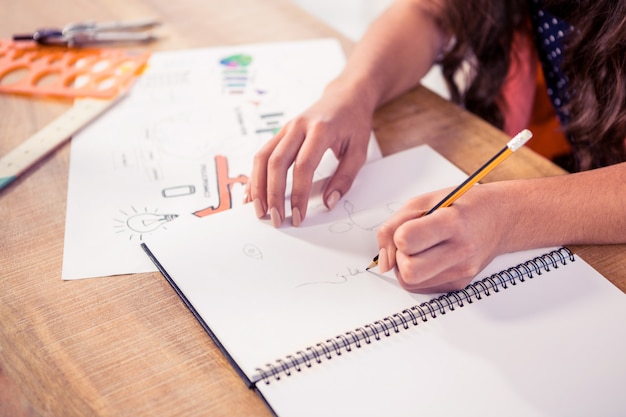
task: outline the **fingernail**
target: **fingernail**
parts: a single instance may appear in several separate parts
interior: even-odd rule
[[[331,210],[333,209],[340,198],[340,194],[339,192],[335,190],[329,196],[327,200],[327,207]]]
[[[277,208],[273,206],[270,210],[270,216],[272,224],[274,228],[278,228],[282,222],[282,220]]]
[[[292,208],[292,224],[294,227],[298,227],[301,223],[302,220],[300,210],[296,207],[294,208]]]
[[[260,199],[256,199],[253,201],[255,210],[256,216],[260,218],[264,216],[266,213],[266,212]]]

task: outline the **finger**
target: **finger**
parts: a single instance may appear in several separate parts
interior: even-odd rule
[[[333,209],[339,199],[349,191],[359,171],[365,163],[367,156],[367,147],[355,145],[355,141],[346,141],[347,147],[337,152],[333,150],[338,157],[339,162],[337,167],[327,184],[324,193],[324,202],[329,209]]]
[[[392,269],[396,266],[396,245],[394,237],[397,229],[406,222],[421,217],[425,212],[425,210],[416,209],[410,204],[406,204],[397,211],[378,228],[377,235],[378,246],[381,252],[384,250],[385,257],[381,257],[379,251],[379,271],[384,273]]]
[[[327,133],[321,127],[316,127],[309,132],[295,158],[293,169],[293,180],[291,194],[292,224],[297,227],[305,217],[308,205],[315,170],[318,166],[327,148],[319,145]]]
[[[378,256],[378,264],[379,272],[382,273],[386,272],[394,268],[396,264],[395,261],[396,252],[395,247],[391,249],[385,247],[381,247],[379,251]]]
[[[293,122],[285,132],[283,138],[277,144],[267,161],[267,208],[269,211],[273,226],[277,227],[281,224],[285,217],[285,200],[287,173],[290,167],[295,160],[305,138],[304,129],[300,129],[297,122]]]
[[[250,196],[251,194],[251,185],[250,178],[246,183],[244,189],[244,194],[243,203],[246,204],[251,202],[252,200]]]
[[[446,254],[442,244],[427,251],[416,255],[398,251],[396,253],[396,265],[395,270],[396,276],[401,285],[407,290],[412,291],[437,285],[448,282],[442,273],[448,269],[449,265],[452,260],[444,258],[437,258]]]
[[[377,237],[379,249],[378,266],[379,272],[383,273],[393,269],[396,265],[396,249],[393,238],[393,234],[395,231],[395,226],[390,222],[384,222],[379,228],[377,232]]]
[[[394,245],[402,252],[411,255],[418,254],[438,245],[453,238],[458,232],[460,225],[458,220],[457,211],[453,208],[447,208],[436,211],[428,216],[422,215],[415,218],[410,218],[398,226],[393,235]]]
[[[429,215],[410,219],[399,225],[394,234],[393,239],[396,249],[396,275],[402,286],[410,291],[416,291],[447,284],[451,281],[466,279],[466,275],[458,269],[454,269],[455,265],[465,262],[466,258],[459,248],[453,244],[458,226],[454,208],[447,208],[435,212]]]
[[[262,218],[267,212],[267,186],[268,180],[267,175],[267,166],[269,158],[284,135],[284,128],[271,139],[263,145],[255,155],[253,161],[253,165],[250,177],[248,183],[249,187],[248,198],[254,202],[255,210],[257,217]]]
[[[489,260],[480,260],[476,258],[476,252],[471,249],[465,249],[453,243],[445,242],[417,255],[411,255],[398,251],[396,255],[397,265],[395,272],[399,282],[406,289],[413,292],[443,292],[462,289],[483,269]]]

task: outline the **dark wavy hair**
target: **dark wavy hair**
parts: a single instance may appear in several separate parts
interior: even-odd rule
[[[575,162],[574,170],[586,170],[626,161],[625,141],[626,137],[626,0],[544,0],[544,8],[571,24],[575,28],[566,36],[563,57],[563,70],[569,81],[571,99],[567,106],[571,119],[563,129],[571,144]],[[439,14],[439,22],[443,29],[455,36],[456,42],[441,60],[442,70],[453,100],[497,127],[502,128],[504,124],[500,91],[506,77],[510,62],[510,52],[514,32],[528,30],[528,0],[447,0],[445,11]],[[470,68],[471,79],[460,89],[455,79],[467,69],[468,64]]]

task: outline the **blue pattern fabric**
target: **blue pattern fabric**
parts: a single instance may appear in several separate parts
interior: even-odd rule
[[[549,96],[558,118],[562,125],[566,125],[569,119],[569,114],[563,107],[569,100],[571,92],[569,91],[567,78],[564,74],[561,67],[562,61],[562,54],[564,47],[564,37],[573,29],[571,25],[547,12],[543,7],[542,0],[530,0],[530,7],[531,19],[539,57],[541,61]]]

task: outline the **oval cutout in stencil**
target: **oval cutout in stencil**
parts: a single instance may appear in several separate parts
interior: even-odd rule
[[[51,71],[49,72],[45,72],[41,74],[35,79],[34,84],[39,87],[51,86],[57,83],[60,79],[60,73],[56,71]]]
[[[80,89],[86,86],[90,83],[91,77],[88,75],[84,74],[80,74],[72,78],[70,78],[66,84],[67,87],[75,89]]]
[[[74,61],[72,65],[76,68],[79,69],[83,68],[88,64],[89,60],[88,58],[80,57]]]
[[[0,76],[0,85],[9,85],[16,84],[21,81],[27,77],[30,71],[28,67],[15,67]]]
[[[104,61],[99,61],[92,66],[91,71],[93,73],[97,73],[101,72],[105,70],[109,67],[110,63],[108,60],[102,60]]]
[[[116,85],[116,81],[114,78],[108,77],[98,82],[98,90],[102,91],[107,90],[114,87]]]

